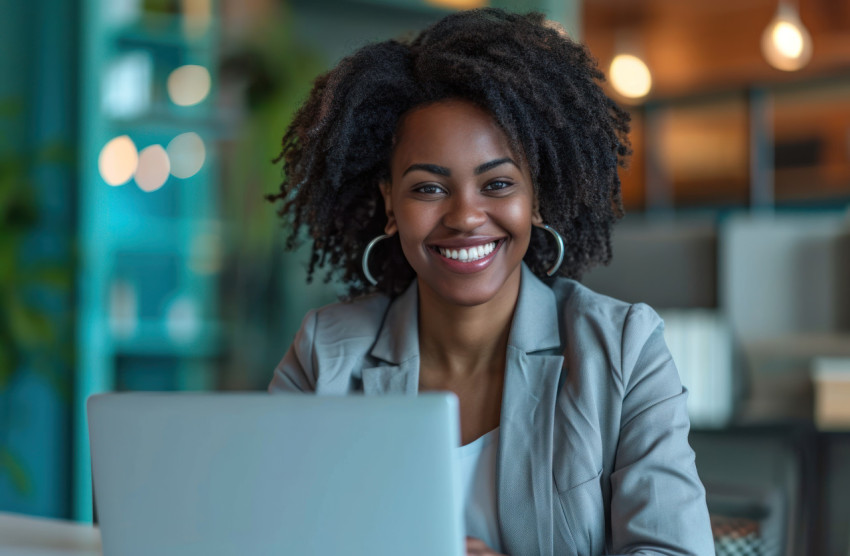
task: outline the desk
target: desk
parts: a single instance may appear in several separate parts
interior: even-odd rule
[[[90,525],[67,521],[34,517],[0,512],[0,556],[102,556],[100,530]]]

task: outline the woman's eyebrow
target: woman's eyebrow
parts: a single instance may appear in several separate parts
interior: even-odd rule
[[[451,176],[451,172],[448,168],[432,164],[413,164],[404,171],[403,176],[412,171],[421,170],[431,173],[447,177]],[[479,175],[505,163],[509,163],[519,168],[518,164],[509,157],[505,157],[487,162],[480,165],[474,169],[474,174]]]
[[[475,175],[479,175],[485,172],[503,164],[508,163],[512,164],[518,168],[519,168],[518,164],[509,157],[505,157],[503,158],[497,159],[487,162],[476,167],[474,171]]]
[[[402,175],[403,176],[413,171],[418,170],[422,170],[431,173],[448,177],[452,174],[449,169],[444,167],[432,164],[413,164],[407,168]]]

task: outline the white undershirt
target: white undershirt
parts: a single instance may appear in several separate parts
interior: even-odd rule
[[[499,428],[497,427],[469,444],[458,448],[456,453],[460,468],[462,497],[466,535],[481,539],[494,551],[501,552],[501,542],[497,514],[496,487],[496,466],[498,458]]]

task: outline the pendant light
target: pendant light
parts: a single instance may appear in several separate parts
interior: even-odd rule
[[[609,72],[612,85],[617,92],[629,99],[640,99],[648,94],[652,85],[652,79],[648,67],[642,59],[632,54],[619,54],[612,60]]]
[[[800,69],[808,63],[812,54],[812,41],[809,32],[802,24],[797,7],[792,5],[786,0],[780,0],[774,18],[765,29],[762,35],[761,46],[763,54],[768,62],[775,68],[785,71],[795,71]]]
[[[638,100],[644,97],[650,92],[652,85],[652,78],[650,70],[641,56],[640,40],[636,33],[622,30],[616,34],[615,45],[615,55],[610,64],[608,74],[612,85],[616,92],[629,100]]]

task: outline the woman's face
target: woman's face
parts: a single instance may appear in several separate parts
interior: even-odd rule
[[[522,260],[528,248],[532,224],[540,224],[531,178],[525,161],[510,149],[508,139],[488,112],[466,101],[448,100],[415,108],[404,116],[400,126],[391,162],[391,182],[381,185],[388,218],[386,234],[398,233],[405,256],[417,274],[422,295],[435,295],[453,304],[467,306],[482,304],[498,296],[517,292]]]

